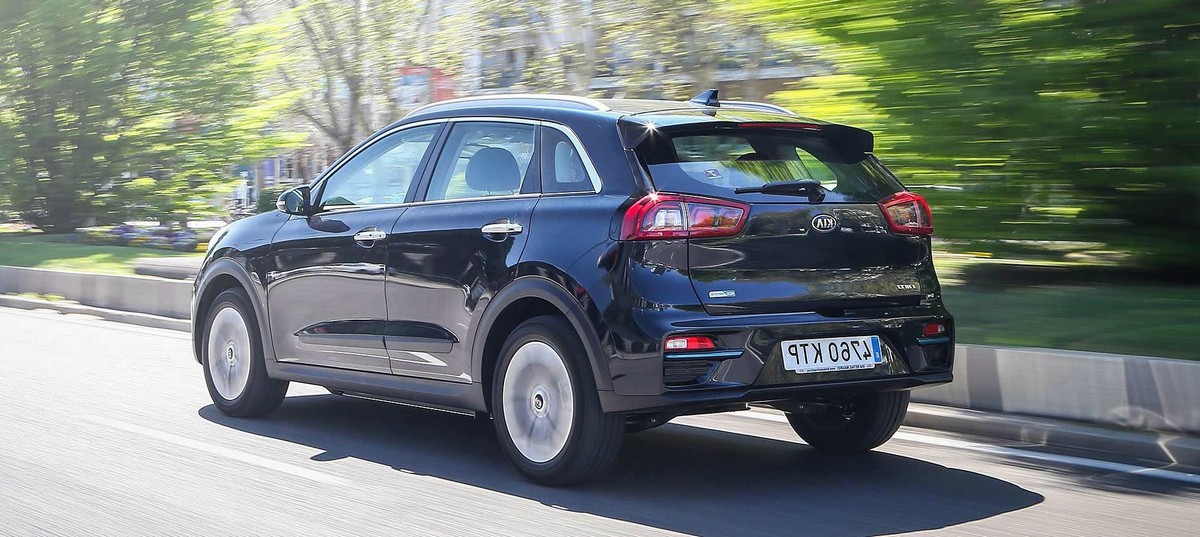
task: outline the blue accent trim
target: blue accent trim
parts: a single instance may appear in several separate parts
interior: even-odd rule
[[[882,363],[882,355],[880,343],[880,340],[878,336],[873,336],[872,339],[873,351],[874,359],[875,363]]]
[[[950,343],[950,337],[932,337],[930,338],[918,338],[918,344],[923,346],[928,345],[941,344]]]
[[[743,354],[744,350],[723,350],[721,351],[693,352],[673,353],[665,353],[664,358],[671,360],[708,359],[726,359],[739,357]]]

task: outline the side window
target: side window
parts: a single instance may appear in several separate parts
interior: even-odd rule
[[[542,193],[592,192],[594,188],[577,148],[564,133],[555,128],[542,128],[541,161],[541,175]]]
[[[439,125],[426,125],[401,131],[390,135],[366,148],[330,176],[323,189],[320,203],[323,208],[332,208],[391,204],[404,202],[422,161],[438,130]]]
[[[534,125],[496,122],[461,122],[454,125],[441,152],[425,199],[429,201],[512,195],[521,192],[523,182],[530,171],[530,162],[533,158],[535,129]]]

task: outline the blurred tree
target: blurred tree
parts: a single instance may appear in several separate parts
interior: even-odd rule
[[[185,223],[192,213],[209,208],[208,198],[226,181],[229,164],[257,157],[279,146],[298,142],[296,135],[272,132],[266,127],[295,97],[286,93],[268,99],[257,94],[254,84],[272,50],[248,31],[233,31],[224,2],[216,0],[14,0],[0,4],[0,97],[6,111],[0,115],[0,127],[12,133],[0,146],[0,160],[14,163],[0,168],[14,204],[26,220],[49,232],[66,232],[94,217],[120,219],[129,200],[161,218]],[[149,199],[143,187],[125,188],[125,183],[141,175],[154,182]]]
[[[275,29],[273,36],[287,48],[287,59],[276,66],[280,91],[295,89],[302,93],[294,110],[344,153],[366,136],[400,117],[405,105],[395,85],[403,66],[440,67],[453,75],[462,65],[467,33],[463,23],[466,15],[445,12],[439,0],[235,0],[241,16],[252,23],[269,24]]]
[[[934,0],[918,2],[895,0],[800,1],[737,0],[757,20],[772,27],[771,39],[818,44],[839,67],[836,75],[814,79],[775,97],[803,113],[872,127],[881,133],[879,145],[910,184],[962,187],[963,191],[931,190],[943,236],[966,238],[1097,239],[1136,253],[1142,262],[1161,268],[1199,267],[1197,235],[1200,228],[1200,94],[1200,11],[1193,0],[1149,0],[1134,2],[1095,0]]]

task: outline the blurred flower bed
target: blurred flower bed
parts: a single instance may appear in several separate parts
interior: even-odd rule
[[[102,245],[115,245],[150,248],[183,252],[204,252],[215,230],[199,230],[175,229],[159,226],[137,226],[124,224],[115,226],[101,226],[78,229],[79,235],[83,243]]]

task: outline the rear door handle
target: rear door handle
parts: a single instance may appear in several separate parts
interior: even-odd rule
[[[353,237],[356,242],[367,243],[385,239],[387,236],[387,232],[380,230],[370,229],[368,230],[364,230],[357,233]]]
[[[485,235],[515,235],[522,232],[523,228],[520,224],[512,222],[500,222],[496,223],[491,223],[482,227],[481,230]]]

